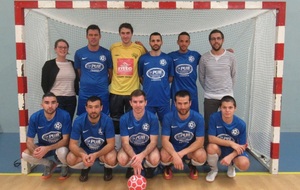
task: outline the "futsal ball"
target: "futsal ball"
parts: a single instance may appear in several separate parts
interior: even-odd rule
[[[127,184],[129,190],[145,190],[147,185],[147,182],[146,178],[145,178],[141,175],[133,175],[128,179]]]

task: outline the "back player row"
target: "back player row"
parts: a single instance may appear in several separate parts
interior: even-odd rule
[[[56,162],[46,158],[54,154],[62,164],[60,179],[66,179],[68,175],[68,166],[77,169],[81,169],[79,180],[83,182],[88,180],[88,174],[91,167],[94,163],[99,162],[104,164],[104,181],[112,180],[112,169],[118,164],[124,167],[128,167],[126,178],[134,174],[140,175],[144,169],[146,177],[151,178],[156,167],[161,163],[164,167],[163,177],[168,180],[172,178],[172,164],[177,169],[184,170],[184,163],[188,164],[190,171],[189,178],[198,180],[198,171],[196,167],[204,164],[206,159],[212,170],[206,176],[207,182],[213,182],[218,173],[217,161],[221,158],[220,163],[228,167],[227,176],[235,177],[235,168],[242,170],[247,170],[250,163],[245,152],[246,146],[246,124],[234,114],[236,107],[235,99],[230,96],[226,96],[221,99],[220,111],[211,115],[209,125],[209,143],[207,147],[207,155],[204,146],[204,120],[200,113],[190,109],[191,105],[191,97],[188,91],[180,90],[175,95],[175,109],[164,116],[162,124],[162,149],[157,148],[159,126],[157,117],[145,108],[147,104],[146,94],[141,90],[137,89],[130,94],[130,104],[133,109],[121,117],[120,128],[122,140],[122,148],[117,152],[114,147],[115,143],[115,134],[112,119],[102,112],[103,107],[101,99],[96,96],[89,97],[86,103],[86,112],[76,118],[72,127],[70,117],[66,111],[59,109],[56,97],[53,93],[47,93],[43,96],[42,103],[43,109],[33,114],[30,118],[27,139],[27,148],[22,154],[22,158],[32,164],[44,165],[45,169],[42,178],[47,180],[56,166]],[[35,134],[38,138],[38,143],[34,143]]]
[[[76,105],[76,98],[74,90],[78,89],[77,81],[80,77],[80,83],[77,116],[85,111],[85,103],[88,97],[95,95],[101,98],[103,102],[104,108],[103,112],[110,115],[114,122],[115,130],[116,134],[119,134],[119,119],[123,114],[131,109],[129,102],[131,92],[139,87],[141,82],[148,98],[147,109],[158,114],[160,121],[162,121],[163,116],[170,111],[170,98],[173,99],[176,92],[183,89],[188,90],[192,97],[192,109],[198,112],[198,92],[196,83],[197,77],[197,67],[199,63],[199,80],[204,90],[204,113],[206,125],[208,126],[209,115],[218,110],[218,106],[222,97],[226,95],[233,95],[233,89],[236,73],[235,59],[233,54],[222,48],[224,40],[224,36],[222,32],[218,30],[214,30],[209,34],[209,39],[212,49],[201,57],[200,53],[188,49],[190,42],[190,37],[188,33],[184,32],[179,34],[177,42],[179,46],[179,50],[166,54],[160,51],[163,43],[162,36],[157,32],[150,34],[149,43],[152,49],[148,52],[141,42],[132,42],[133,32],[133,27],[128,23],[124,23],[119,26],[119,34],[121,38],[121,42],[115,43],[111,46],[110,51],[100,45],[101,34],[100,29],[97,25],[90,25],[86,31],[86,37],[88,41],[88,45],[76,51],[74,59],[74,66],[79,75],[77,78],[76,75],[65,77],[70,82],[63,86],[64,80],[63,74],[70,73],[71,69],[67,70],[64,63],[71,62],[64,59],[59,59],[59,56],[55,60],[47,61],[43,69],[42,80],[42,86],[45,93],[50,91],[57,95],[60,106],[66,110],[71,107],[70,114],[73,119]],[[62,40],[55,43],[55,49],[58,55],[66,56],[68,52],[68,45],[66,41]],[[172,83],[170,92],[169,83]]]

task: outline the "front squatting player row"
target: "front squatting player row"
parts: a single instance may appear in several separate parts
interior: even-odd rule
[[[172,165],[175,169],[184,170],[184,162],[189,166],[191,179],[198,179],[198,173],[197,166],[201,166],[207,161],[212,170],[206,176],[206,181],[213,182],[218,173],[217,163],[220,158],[220,164],[228,166],[227,176],[235,177],[235,168],[242,170],[247,170],[250,164],[246,152],[246,124],[234,114],[237,105],[233,97],[227,96],[221,98],[220,111],[212,114],[209,125],[209,143],[207,147],[207,154],[204,148],[204,120],[201,114],[191,109],[191,97],[189,92],[185,90],[178,91],[175,95],[174,110],[164,116],[162,124],[162,149],[158,149],[157,144],[159,136],[159,123],[157,117],[151,112],[146,110],[147,100],[144,91],[137,89],[130,94],[130,104],[133,108],[120,118],[120,131],[122,142],[120,151],[115,150],[115,133],[112,118],[101,112],[103,108],[101,99],[96,96],[88,97],[86,104],[86,112],[77,117],[71,127],[70,115],[65,111],[59,108],[56,97],[53,93],[46,93],[42,99],[42,109],[33,114],[30,118],[27,139],[27,148],[22,154],[22,158],[32,164],[45,166],[42,178],[46,179],[50,177],[57,164],[61,164],[61,173],[58,179],[65,179],[69,176],[68,167],[82,170],[79,180],[83,182],[88,180],[88,174],[92,165],[96,162],[104,164],[104,181],[112,180],[112,169],[118,165],[128,168],[126,174],[127,179],[133,174],[140,175],[143,169],[145,177],[152,178],[156,167],[161,163],[164,168],[163,177],[168,180],[172,178]],[[34,144],[34,138],[37,134],[38,142]],[[54,155],[56,160],[47,158]]]

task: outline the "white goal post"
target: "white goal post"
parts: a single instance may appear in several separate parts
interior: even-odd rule
[[[53,49],[55,41],[60,38],[66,39],[70,43],[69,59],[73,59],[76,49],[86,45],[85,30],[88,25],[97,24],[101,29],[102,38],[99,45],[109,48],[112,43],[119,41],[118,28],[121,23],[128,22],[134,26],[134,40],[142,41],[148,48],[148,39],[151,32],[160,32],[163,37],[163,43],[162,50],[167,53],[178,49],[176,42],[179,33],[186,30],[191,36],[191,44],[189,48],[202,54],[209,51],[208,33],[213,29],[220,29],[224,34],[225,38],[224,47],[234,49],[237,60],[238,76],[234,92],[238,109],[236,114],[242,118],[247,124],[247,137],[249,151],[273,174],[278,173],[279,161],[280,130],[283,69],[285,23],[286,1],[167,1],[68,1],[15,0],[15,17],[16,61],[17,69],[20,141],[20,152],[26,149],[26,133],[29,115],[40,109],[40,102],[42,95],[42,90],[40,85],[41,69],[45,61],[55,57]],[[203,112],[203,89],[198,85],[201,114]],[[22,159],[22,173],[30,173],[30,166]]]

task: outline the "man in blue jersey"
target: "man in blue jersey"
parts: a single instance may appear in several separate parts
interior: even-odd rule
[[[213,113],[210,117],[208,135],[209,133],[209,143],[207,147],[207,152],[208,156],[207,161],[211,167],[211,171],[207,174],[206,179],[209,182],[213,182],[218,173],[218,168],[217,163],[220,157],[221,159],[220,164],[228,167],[227,176],[232,178],[236,175],[235,171],[235,167],[243,171],[248,169],[250,165],[249,161],[248,156],[245,151],[247,147],[246,134],[246,125],[244,121],[234,115],[236,108],[236,102],[234,98],[230,96],[225,96],[221,99],[220,110],[221,111]]]
[[[115,135],[113,123],[110,117],[103,113],[101,113],[103,107],[102,102],[100,98],[96,96],[92,96],[87,99],[86,105],[86,113],[81,114],[80,116],[75,119],[72,130],[71,135],[69,149],[70,147],[70,151],[67,157],[67,161],[70,167],[76,169],[81,169],[81,174],[79,178],[80,182],[84,182],[88,180],[88,174],[92,165],[97,161],[104,163],[104,180],[108,181],[112,179],[112,169],[117,165],[117,161],[116,157],[117,153],[114,148],[115,142]],[[80,138],[81,139],[80,146],[78,142]]]
[[[198,52],[190,50],[188,48],[190,44],[190,35],[186,32],[181,32],[178,36],[177,43],[179,47],[179,50],[169,53],[173,60],[174,64],[174,77],[171,88],[171,98],[173,99],[172,104],[172,110],[175,110],[174,99],[175,93],[180,90],[187,90],[190,92],[192,100],[191,109],[195,110],[195,111],[199,112],[198,96],[198,92],[196,83],[197,77],[197,67],[201,56]]]
[[[22,158],[31,164],[36,165],[44,165],[45,167],[42,177],[42,179],[47,179],[51,177],[52,171],[56,168],[56,163],[52,160],[46,158],[50,156],[56,155],[62,164],[61,169],[61,174],[59,178],[62,180],[68,178],[68,169],[67,165],[66,158],[68,151],[68,147],[69,137],[71,130],[71,121],[69,113],[59,108],[56,96],[53,93],[49,92],[44,94],[42,100],[42,109],[32,114],[30,118],[29,123],[26,142],[27,148],[22,154]],[[34,139],[37,134],[38,142],[35,145]]]
[[[122,147],[118,153],[118,164],[124,167],[128,167],[126,174],[126,178],[129,178],[133,174],[137,175],[141,175],[141,170],[145,169],[145,178],[152,178],[154,170],[158,165],[160,160],[159,151],[157,147],[158,136],[159,132],[159,125],[157,117],[151,112],[146,110],[145,107],[147,103],[146,94],[141,90],[137,89],[131,93],[130,105],[132,106],[132,110],[123,115],[120,119],[120,131],[122,142]]]
[[[192,179],[198,179],[198,171],[196,166],[200,166],[204,164],[206,160],[206,153],[204,149],[204,120],[201,114],[195,111],[190,109],[191,105],[191,96],[187,90],[179,90],[175,95],[175,104],[176,110],[172,111],[165,115],[162,126],[162,140],[161,159],[161,163],[165,166],[164,171],[163,177],[168,180],[172,179],[172,175],[171,164],[173,164],[176,169],[180,170],[184,170],[184,161],[189,165],[190,171],[189,177]]]
[[[212,48],[210,51],[202,55],[200,60],[199,67],[199,80],[201,85],[204,90],[204,114],[206,133],[206,137],[207,139],[207,132],[209,124],[209,119],[211,114],[218,111],[220,101],[222,97],[228,95],[233,96],[233,88],[235,83],[236,77],[236,60],[232,50],[227,50],[222,47],[224,40],[224,34],[219,30],[215,29],[210,32],[209,37],[209,41]],[[206,140],[205,144],[209,143]]]
[[[88,41],[88,45],[77,50],[74,57],[75,68],[77,69],[80,76],[80,85],[78,101],[77,116],[86,111],[85,110],[85,105],[87,98],[94,95],[101,98],[103,102],[103,108],[102,112],[108,115],[109,113],[109,94],[108,87],[110,83],[112,75],[112,60],[110,51],[103,47],[98,44],[101,38],[100,28],[96,25],[90,25],[86,30],[86,37]]]
[[[143,90],[147,95],[147,104],[146,109],[154,113],[157,113],[159,120],[162,121],[164,115],[170,111],[170,83],[172,82],[174,74],[173,61],[171,57],[165,53],[161,52],[161,47],[163,43],[161,33],[155,32],[150,35],[149,40],[149,44],[151,47],[151,51],[141,56],[138,63],[138,67],[140,80],[143,86]]]

